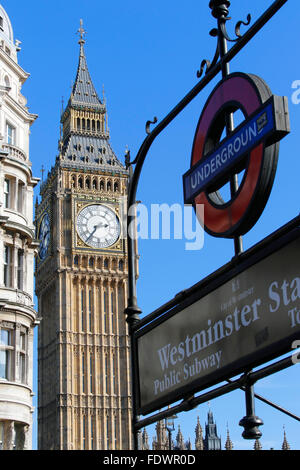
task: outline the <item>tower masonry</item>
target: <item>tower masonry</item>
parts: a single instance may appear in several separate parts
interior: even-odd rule
[[[127,296],[127,253],[126,238],[122,236],[123,222],[122,211],[127,199],[128,172],[112,150],[107,122],[107,112],[105,100],[99,98],[88,70],[84,47],[84,32],[81,22],[79,46],[79,62],[75,81],[69,101],[61,116],[62,133],[59,143],[59,154],[40,191],[41,198],[36,208],[36,226],[38,237],[41,242],[36,271],[36,287],[39,314],[42,318],[39,337],[39,408],[38,419],[39,449],[91,450],[96,449],[132,449],[131,417],[130,343],[124,312]]]

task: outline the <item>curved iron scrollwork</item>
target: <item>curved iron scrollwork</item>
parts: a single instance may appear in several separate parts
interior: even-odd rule
[[[153,121],[148,120],[146,123],[146,133],[149,135],[151,133],[150,129],[150,125],[153,124],[155,124],[157,121],[157,117],[154,117]]]
[[[226,25],[226,21],[230,20],[232,18],[225,18],[221,20],[220,21],[220,28],[223,36],[227,41],[232,42],[236,42],[242,38],[242,35],[240,30],[241,26],[241,25],[248,26],[250,25],[251,20],[251,16],[249,13],[247,16],[247,21],[245,22],[241,20],[236,23],[235,30],[236,37],[235,39],[231,39],[227,32]]]
[[[238,39],[237,40],[241,38],[242,36],[240,32],[240,29],[241,25],[248,26],[250,25],[251,21],[251,14],[248,14],[247,16],[247,20],[246,22],[242,21],[240,21],[236,24],[235,29],[235,33]]]
[[[219,52],[219,45],[217,45],[217,46],[214,58],[213,59],[211,62],[208,60],[204,59],[201,63],[200,68],[197,72],[197,76],[199,79],[202,75],[205,68],[206,66],[206,73],[216,64],[218,60],[220,55]]]

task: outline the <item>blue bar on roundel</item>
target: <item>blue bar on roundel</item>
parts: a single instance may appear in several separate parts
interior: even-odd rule
[[[206,157],[202,159],[195,165],[183,176],[184,188],[184,200],[185,204],[192,203],[195,197],[203,191],[207,186],[211,184],[219,178],[222,177],[248,153],[262,141],[267,139],[275,129],[274,110],[274,101],[272,100],[262,108],[249,118],[243,123],[211,153]]]

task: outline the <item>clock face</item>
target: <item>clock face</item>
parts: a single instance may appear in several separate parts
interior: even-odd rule
[[[81,239],[88,245],[95,248],[106,248],[112,246],[118,239],[120,235],[120,223],[118,218],[112,210],[105,206],[97,204],[90,205],[81,210],[77,218],[77,232]]]
[[[39,228],[39,232],[38,237],[40,241],[40,243],[39,256],[42,260],[46,258],[49,246],[50,240],[50,222],[48,214],[46,213],[43,217]]]

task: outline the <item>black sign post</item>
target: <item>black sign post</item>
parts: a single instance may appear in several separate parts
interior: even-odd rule
[[[245,259],[249,269],[265,269],[264,263],[272,258],[264,259],[269,249],[276,258],[276,243],[280,245],[286,233],[295,228],[295,221],[280,231],[281,236],[273,235],[261,242],[260,249],[264,246],[264,257],[259,249],[243,253],[241,236],[255,224],[266,203],[273,183],[278,153],[278,140],[289,132],[288,112],[285,99],[273,97],[261,80],[261,101],[253,110],[242,108],[246,121],[244,127],[253,118],[257,135],[272,122],[273,127],[265,137],[256,141],[255,146],[245,150],[226,168],[226,172],[221,171],[208,185],[200,187],[201,193],[194,198],[195,210],[197,205],[197,198],[203,198],[215,206],[211,217],[212,229],[206,230],[213,235],[233,238],[235,246],[235,257],[228,271],[228,266],[222,267],[219,273],[208,278],[199,286],[181,294],[151,314],[140,320],[141,310],[138,306],[136,294],[136,276],[135,269],[136,257],[134,236],[128,233],[128,304],[125,310],[132,342],[132,389],[134,448],[138,449],[138,433],[142,427],[181,411],[186,411],[200,403],[238,388],[246,391],[246,416],[239,422],[245,429],[243,437],[253,439],[261,437],[258,427],[263,422],[255,416],[253,384],[257,379],[294,364],[290,358],[256,372],[251,372],[251,367],[290,349],[288,345],[293,336],[288,334],[283,326],[276,338],[272,338],[270,319],[261,322],[260,309],[265,293],[260,293],[257,284],[242,279],[246,272],[244,264]],[[137,188],[145,159],[154,140],[197,95],[221,72],[223,77],[220,86],[226,89],[227,85],[235,76],[229,74],[229,63],[281,8],[289,0],[276,0],[254,24],[242,36],[241,25],[250,26],[251,18],[249,14],[246,22],[239,21],[235,27],[236,38],[230,38],[226,29],[229,12],[230,0],[210,0],[209,5],[212,14],[217,20],[217,27],[209,33],[217,39],[216,53],[212,61],[203,60],[197,75],[200,80],[192,90],[180,101],[164,119],[157,123],[157,118],[146,123],[147,136],[141,146],[134,161],[130,161],[130,151],[126,156],[126,165],[130,170],[128,201],[127,227],[134,228],[135,216],[132,208],[136,205]],[[193,348],[204,349],[204,339],[209,348],[220,341],[220,349],[207,351],[206,362],[211,364],[210,373],[201,376],[202,365],[198,367],[198,376],[183,384],[182,379],[184,370],[172,369],[168,378],[155,378],[149,373],[143,353],[145,347],[149,353],[155,344],[148,341],[152,331],[161,331],[162,345],[156,345],[153,358],[160,352],[159,362],[165,366],[167,360],[176,365],[183,356],[184,346],[192,348],[188,338],[194,338]],[[210,162],[210,173],[217,162],[222,163],[222,157],[213,156],[214,151],[221,147],[220,137],[225,126],[227,143],[246,127],[234,130],[233,113],[235,109],[223,102],[211,121],[218,128],[217,133],[213,135],[211,129],[207,128],[207,135],[213,136],[215,148],[208,147],[206,139],[202,142],[195,136],[194,148],[197,152],[188,176],[199,165]],[[209,292],[220,292],[220,305],[211,310],[203,307],[204,314],[191,332],[185,330],[175,343],[173,333],[166,338],[163,326],[179,321],[181,312],[209,299]],[[251,222],[239,224],[238,215],[245,206],[250,207],[258,192],[249,196],[246,177],[239,187],[236,171],[243,165],[251,165],[257,156],[261,156],[261,165],[256,165],[258,181],[264,172],[264,185],[260,186],[263,203],[256,212],[253,207],[246,214]],[[226,345],[225,336],[231,329],[239,343],[239,331],[251,329],[252,345],[247,344],[240,358],[230,356],[230,349]],[[231,211],[237,218],[236,226],[230,227],[226,221],[226,210],[218,194],[218,188],[224,184],[224,177],[230,180],[232,204]],[[226,313],[227,283],[233,280],[238,284],[245,282],[244,290],[237,295],[245,295],[238,300],[242,303],[232,312]],[[232,376],[232,371],[244,373],[242,378],[207,393],[198,398],[193,396],[195,392]],[[183,398],[182,404],[142,420],[138,414],[156,410],[164,404],[170,403],[179,397]],[[270,304],[274,310],[281,294],[269,279]],[[293,278],[290,282],[293,299],[297,297]],[[195,177],[186,184],[185,192],[195,184]],[[264,156],[268,152],[267,161],[273,163],[266,169]],[[155,399],[153,393],[158,395],[163,388],[168,391]],[[219,234],[215,231],[214,220],[218,220]],[[214,326],[210,323],[213,319],[207,316],[209,311],[214,316]],[[270,99],[272,109],[258,109],[269,104]],[[221,365],[223,352],[229,357]],[[186,374],[188,377],[191,364],[187,364]],[[194,357],[201,365],[204,358]],[[275,140],[268,141],[271,135],[277,135]],[[236,139],[236,155],[240,144]],[[150,132],[150,125],[156,123],[154,129]],[[220,317],[220,306],[223,305],[223,313]],[[234,43],[228,50],[228,42]],[[298,323],[295,331],[300,329]],[[198,364],[194,362],[194,370]]]

